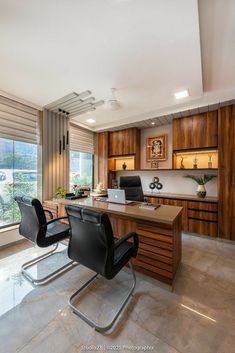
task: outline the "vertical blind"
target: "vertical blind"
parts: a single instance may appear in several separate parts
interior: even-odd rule
[[[21,141],[31,143],[37,143],[39,140],[38,122],[39,116],[39,112],[38,110],[0,95],[0,137],[3,138]]]
[[[73,151],[90,153],[94,154],[94,133],[91,131],[82,128],[70,123],[70,150]]]

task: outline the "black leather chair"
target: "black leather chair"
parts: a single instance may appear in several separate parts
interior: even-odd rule
[[[142,187],[141,182],[141,180],[139,176],[121,176],[120,179],[120,189],[124,189],[125,191],[126,196],[126,200],[135,201],[144,202],[144,196]]]
[[[72,260],[76,261],[97,273],[91,278],[77,291],[70,297],[69,304],[73,311],[85,321],[98,331],[102,332],[110,329],[123,309],[134,290],[136,281],[134,272],[131,261],[131,257],[136,257],[138,249],[138,238],[137,234],[132,232],[117,240],[114,237],[110,221],[107,214],[101,213],[88,209],[84,209],[76,206],[68,205],[66,209],[68,215],[71,228],[71,236],[68,248],[68,255]],[[133,284],[126,298],[121,304],[119,309],[110,323],[105,326],[100,326],[75,307],[74,303],[79,293],[91,283],[99,274],[109,280],[115,277],[116,275],[128,261],[133,275]],[[127,241],[132,239],[132,242]]]
[[[49,210],[44,210],[39,200],[34,198],[20,195],[15,196],[15,200],[18,204],[21,215],[21,221],[19,229],[20,234],[38,246],[43,248],[52,245],[56,246],[50,251],[22,265],[21,269],[22,273],[29,281],[35,285],[45,284],[69,268],[73,266],[74,262],[70,261],[49,275],[40,279],[33,278],[26,270],[44,259],[52,255],[58,247],[58,243],[70,236],[70,226],[59,222],[62,219],[66,219],[69,217],[62,217],[54,219],[46,220],[45,212],[49,212],[50,218],[54,218],[52,214]]]

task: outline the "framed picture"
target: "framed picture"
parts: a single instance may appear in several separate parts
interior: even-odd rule
[[[163,136],[151,137],[147,138],[147,161],[151,161],[155,160],[158,161],[162,161],[166,160],[166,154],[167,150],[166,146],[167,140],[167,135],[161,135]]]

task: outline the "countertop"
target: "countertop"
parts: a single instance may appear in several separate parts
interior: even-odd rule
[[[144,191],[144,196],[149,197],[168,198],[175,199],[188,200],[202,202],[214,202],[214,203],[218,202],[218,198],[216,197],[210,197],[200,198],[195,195],[184,194],[166,193],[160,193],[154,192],[152,193],[148,191]]]
[[[168,225],[172,225],[177,218],[181,213],[183,209],[182,207],[162,205],[155,210],[148,210],[139,208],[140,204],[136,202],[129,205],[125,205],[106,202],[101,202],[97,201],[92,197],[88,197],[88,198],[73,200],[60,199],[52,202],[54,202],[60,205],[71,205],[89,208],[99,211],[103,211],[107,213],[115,214],[136,219],[146,220],[149,221]]]

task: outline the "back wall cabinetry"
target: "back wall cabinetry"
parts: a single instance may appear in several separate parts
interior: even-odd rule
[[[214,111],[205,113],[188,117],[173,119],[173,150],[186,150],[195,149],[214,148],[218,146],[218,111]]]

